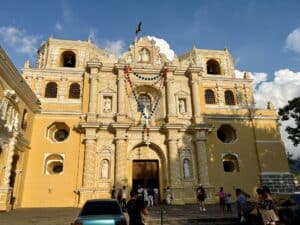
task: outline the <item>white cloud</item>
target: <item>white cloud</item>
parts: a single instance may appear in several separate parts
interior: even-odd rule
[[[252,83],[254,88],[258,87],[256,86],[260,84],[261,84],[261,83],[266,81],[267,79],[268,74],[260,72],[256,72],[252,73],[253,72],[248,72],[248,73],[253,81]],[[236,78],[243,79],[244,77],[244,73],[246,73],[238,70],[235,70],[235,74]]]
[[[124,48],[125,44],[123,40],[119,40],[115,41],[106,40],[104,45],[104,49],[117,55],[117,56],[121,56],[124,50]]]
[[[175,55],[174,51],[170,48],[170,46],[167,41],[166,41],[163,39],[152,36],[147,36],[148,39],[153,40],[155,41],[155,45],[159,47],[160,48],[160,52],[164,54],[165,54],[168,59],[168,60],[172,61],[173,60]]]
[[[257,104],[257,106],[261,107],[266,105],[267,101],[272,101],[274,105],[278,108],[282,107],[288,103],[288,100],[291,100],[296,97],[300,96],[300,72],[294,72],[288,69],[283,69],[275,72],[274,75],[274,79],[266,82],[262,82],[256,89],[255,93],[255,97]]]
[[[256,103],[256,107],[261,108],[266,108],[267,102],[270,101],[273,103],[276,108],[280,108],[287,104],[289,100],[300,96],[300,72],[294,72],[288,69],[283,69],[275,72],[273,80],[267,81],[267,73],[249,73],[253,79],[253,86],[255,89],[254,95]],[[295,123],[291,120],[287,121],[281,122],[282,126],[280,128],[282,139],[284,142],[286,150],[290,152],[296,156],[300,156],[300,150],[293,146],[292,142],[287,138],[288,134],[285,130],[286,126],[295,126]],[[243,78],[243,72],[236,70],[235,72],[237,78]]]
[[[296,28],[298,29],[293,30],[288,36],[286,40],[286,45],[287,49],[288,49],[297,53],[300,53],[300,28]]]
[[[18,28],[11,26],[3,26],[1,27],[0,28],[0,37],[3,41],[5,43],[10,46],[14,48],[16,52],[27,54],[31,56],[37,52],[37,49],[38,43],[41,37],[40,36],[30,35],[27,34],[26,31],[18,29]]]
[[[60,31],[64,28],[62,26],[59,22],[55,24],[55,29],[59,31]]]
[[[89,35],[88,34],[88,39],[92,41],[98,48],[99,46],[99,41],[96,35],[97,31],[93,28],[90,28]]]

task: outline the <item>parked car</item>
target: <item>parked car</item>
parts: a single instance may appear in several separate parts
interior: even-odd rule
[[[95,200],[88,200],[84,205],[74,223],[71,223],[71,225],[127,225],[127,222],[122,210],[117,200],[113,199],[97,199]]]

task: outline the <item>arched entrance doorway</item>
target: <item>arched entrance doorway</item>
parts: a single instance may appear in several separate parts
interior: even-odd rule
[[[130,168],[131,168],[129,176],[129,182],[132,188],[136,188],[138,185],[142,185],[145,188],[152,188],[156,187],[160,189],[164,188],[167,177],[166,162],[165,157],[161,149],[155,144],[151,143],[149,147],[144,144],[140,144],[136,146],[131,150],[129,155],[130,161]]]
[[[133,188],[137,188],[138,185],[141,185],[143,187],[150,187],[154,188],[155,187],[159,187],[159,173],[158,160],[133,160],[132,171],[132,184]]]

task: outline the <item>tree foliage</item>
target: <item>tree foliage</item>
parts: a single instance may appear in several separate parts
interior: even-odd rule
[[[300,142],[300,97],[297,97],[290,101],[288,101],[288,104],[282,108],[280,108],[278,113],[280,117],[281,120],[284,121],[289,120],[290,118],[294,120],[296,125],[295,127],[287,126],[285,130],[287,131],[288,135],[288,139],[289,139],[293,142],[294,146],[298,146]]]
[[[294,157],[291,153],[287,152],[288,163],[290,172],[294,174],[299,175],[300,173],[300,156],[296,157]]]

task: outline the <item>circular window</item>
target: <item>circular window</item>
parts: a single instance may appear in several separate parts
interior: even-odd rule
[[[222,125],[217,131],[217,135],[218,139],[224,143],[233,143],[236,139],[236,133],[234,129],[229,125]]]
[[[62,142],[63,141],[67,138],[69,134],[67,130],[63,129],[60,129],[56,131],[54,135],[55,140],[59,142]]]

